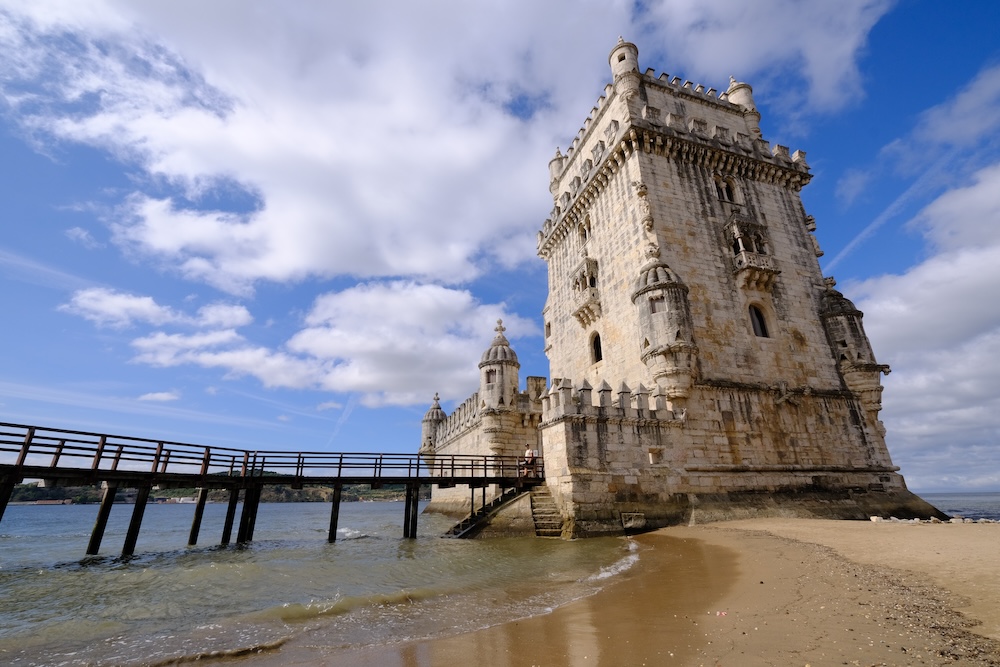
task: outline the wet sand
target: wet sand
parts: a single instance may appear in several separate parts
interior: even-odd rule
[[[643,547],[638,565],[598,593],[543,615],[457,636],[340,653],[329,664],[362,667],[423,667],[469,663],[504,667],[606,665],[704,665],[708,666],[789,665],[1000,665],[1000,524],[904,524],[788,519],[757,519],[699,526],[669,528],[633,538]],[[317,654],[289,646],[273,656],[285,664],[316,664]]]

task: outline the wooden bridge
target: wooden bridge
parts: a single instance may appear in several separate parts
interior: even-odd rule
[[[0,521],[16,485],[26,479],[39,479],[52,486],[102,485],[104,494],[86,552],[90,556],[98,553],[115,496],[120,488],[134,488],[138,492],[121,555],[128,557],[134,553],[145,509],[152,488],[198,488],[188,545],[196,545],[209,489],[229,490],[229,500],[220,544],[230,544],[241,493],[243,501],[236,537],[236,544],[252,541],[262,489],[269,485],[287,485],[297,489],[307,485],[322,485],[334,488],[328,538],[332,543],[336,537],[342,489],[345,484],[362,484],[377,488],[387,485],[405,486],[403,537],[416,538],[419,487],[427,483],[445,487],[468,484],[474,511],[476,489],[482,489],[482,505],[486,505],[486,488],[495,484],[501,489],[525,489],[539,484],[545,478],[539,460],[533,470],[525,471],[519,456],[437,455],[430,457],[414,454],[255,451],[7,423],[0,423]]]

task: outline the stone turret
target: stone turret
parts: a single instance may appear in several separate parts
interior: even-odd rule
[[[515,410],[519,384],[518,372],[520,365],[514,352],[505,336],[502,320],[498,320],[495,330],[497,333],[489,348],[483,353],[480,364],[480,388],[479,392],[480,410],[482,417],[482,429],[491,452],[497,455],[511,454],[510,447],[511,427],[508,416]]]
[[[557,146],[555,156],[549,161],[550,185],[550,191],[553,196],[554,200],[558,199],[559,189],[559,179],[565,166],[566,158]]]
[[[641,80],[638,59],[638,49],[633,43],[624,41],[620,36],[618,42],[609,55],[609,61],[612,71],[615,91],[627,99],[639,92]]]
[[[858,396],[874,427],[883,430],[876,414],[881,410],[882,386],[879,376],[890,373],[890,366],[877,363],[868,338],[862,326],[863,313],[840,292],[834,289],[836,282],[831,278],[827,278],[820,312],[831,348],[846,386]]]
[[[676,407],[683,408],[693,383],[697,361],[697,348],[693,340],[693,329],[688,298],[688,288],[664,262],[654,258],[640,270],[631,298],[632,302],[636,307],[641,338],[639,342],[643,361],[657,384]]]
[[[420,454],[433,454],[437,445],[438,427],[446,418],[446,414],[440,406],[439,399],[439,395],[435,393],[432,405],[422,419],[422,436],[420,450]]]
[[[729,101],[743,108],[743,115],[748,129],[752,134],[758,138],[762,136],[759,124],[761,116],[756,107],[752,95],[752,87],[746,83],[736,81],[735,77],[731,76],[729,88],[726,92]]]
[[[518,391],[520,366],[517,356],[504,335],[505,327],[503,327],[502,320],[498,320],[495,330],[497,334],[490,346],[482,355],[480,365],[480,385],[479,396],[482,409],[507,409],[513,405]]]

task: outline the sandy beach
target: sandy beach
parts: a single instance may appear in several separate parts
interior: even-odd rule
[[[1000,665],[1000,524],[908,524],[789,519],[756,519],[698,526],[668,528],[634,538],[641,548],[640,564],[598,593],[543,615],[468,634],[337,655],[336,665],[403,667],[462,664],[501,666],[662,665],[747,666],[752,665]],[[280,653],[281,664],[315,664],[316,655],[304,647],[286,646]]]

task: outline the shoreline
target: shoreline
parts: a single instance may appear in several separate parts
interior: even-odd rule
[[[327,654],[315,646],[287,645],[277,652],[249,659],[251,663],[292,665],[333,664],[355,667],[426,667],[472,661],[503,667],[602,665],[928,665],[1000,666],[1000,580],[995,573],[1000,526],[993,524],[903,524],[811,519],[751,519],[723,523],[666,528],[632,538],[642,547],[639,563],[599,592],[539,616],[514,621],[470,633]]]

